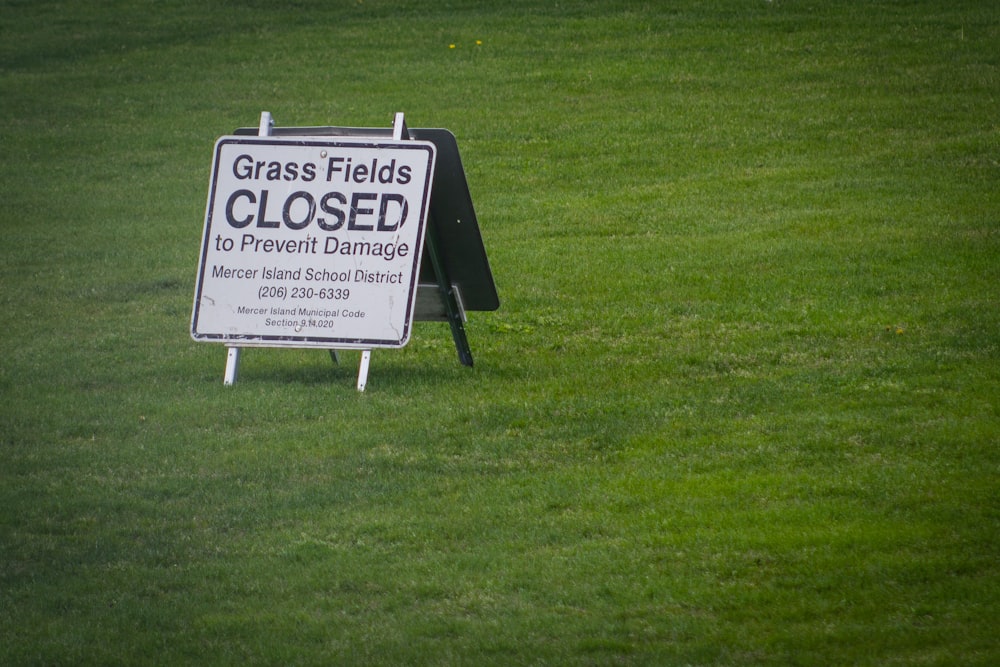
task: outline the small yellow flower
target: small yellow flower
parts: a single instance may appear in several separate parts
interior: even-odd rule
[[[480,40],[476,40],[476,45],[482,45],[482,41]]]
[[[454,44],[449,44],[449,49],[455,49],[456,47],[456,45]]]

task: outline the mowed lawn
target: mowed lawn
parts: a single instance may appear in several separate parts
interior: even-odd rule
[[[208,2],[120,0],[104,3],[0,0],[0,663],[12,665],[200,664],[349,665],[994,665],[1000,659],[1000,129],[1000,6],[989,2],[732,0],[511,2]],[[213,143],[238,127],[255,126],[264,109],[281,125],[389,126],[401,110],[411,127],[445,127],[456,135],[502,305],[496,312],[471,312],[466,326],[476,366],[460,366],[446,324],[418,323],[405,349],[374,351],[366,392],[355,391],[359,353],[345,352],[336,366],[322,350],[247,349],[236,386],[224,387],[225,348],[191,340],[189,329]]]

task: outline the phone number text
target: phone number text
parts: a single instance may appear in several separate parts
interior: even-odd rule
[[[341,300],[346,300],[350,298],[351,291],[347,288],[330,288],[294,287],[262,285],[258,291],[258,299],[289,299],[296,300],[300,299]]]

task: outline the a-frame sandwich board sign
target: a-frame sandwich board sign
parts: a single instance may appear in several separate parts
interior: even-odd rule
[[[392,128],[322,127],[274,127],[269,114],[263,112],[259,128],[242,128],[235,131],[234,136],[262,135],[297,142],[325,140],[367,143],[413,141],[408,147],[431,144],[435,150],[428,208],[419,253],[409,249],[411,257],[419,256],[419,270],[414,278],[418,282],[409,313],[412,320],[449,321],[460,362],[471,367],[472,358],[464,328],[465,310],[490,311],[499,307],[499,300],[478,226],[454,134],[444,129],[408,129],[401,114],[397,114]],[[383,159],[382,166],[351,164],[348,156],[346,165],[352,169],[350,177],[359,183],[366,174],[372,182],[390,180],[396,160]],[[228,350],[225,384],[232,384],[236,381],[241,346],[268,346],[236,336],[225,340]],[[328,345],[334,360],[336,348],[363,350],[357,388],[363,391],[367,380],[369,353],[363,341],[351,339],[348,344]],[[283,211],[286,223],[301,224],[309,214],[292,211]],[[357,277],[399,279],[399,273],[362,271]],[[303,166],[283,164],[273,175],[275,179],[289,179],[288,169],[298,172]],[[340,160],[334,169],[338,177],[346,174],[343,158],[330,158]],[[387,208],[391,219],[395,200],[390,192]],[[266,170],[275,166],[260,160],[258,168]],[[375,203],[365,210],[375,218]],[[235,216],[243,220],[248,215]],[[340,287],[350,287],[345,281]],[[288,346],[317,346],[293,344]]]

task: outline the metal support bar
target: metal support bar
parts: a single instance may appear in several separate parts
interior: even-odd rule
[[[371,350],[363,350],[361,354],[357,387],[358,392],[364,392],[366,387],[371,354]]]
[[[434,225],[428,224],[425,244],[438,284],[442,299],[447,310],[447,316],[460,362],[467,367],[473,367],[473,358],[464,327],[464,313],[441,258]]]
[[[236,381],[238,376],[240,355],[240,348],[236,347],[227,347],[227,359],[224,377],[224,386],[232,386]]]
[[[371,354],[371,350],[363,350],[361,354],[357,385],[357,391],[362,392],[366,389]],[[397,140],[409,139],[403,112],[398,112],[394,114],[393,129],[393,140]]]
[[[403,112],[396,112],[394,116],[393,129],[393,139],[398,141],[400,140],[409,139],[409,133],[404,118]]]
[[[227,359],[224,377],[224,386],[232,386],[237,380],[241,355],[241,348],[234,346],[227,347]],[[271,136],[274,123],[270,112],[266,111],[262,111],[259,124],[258,136]]]

